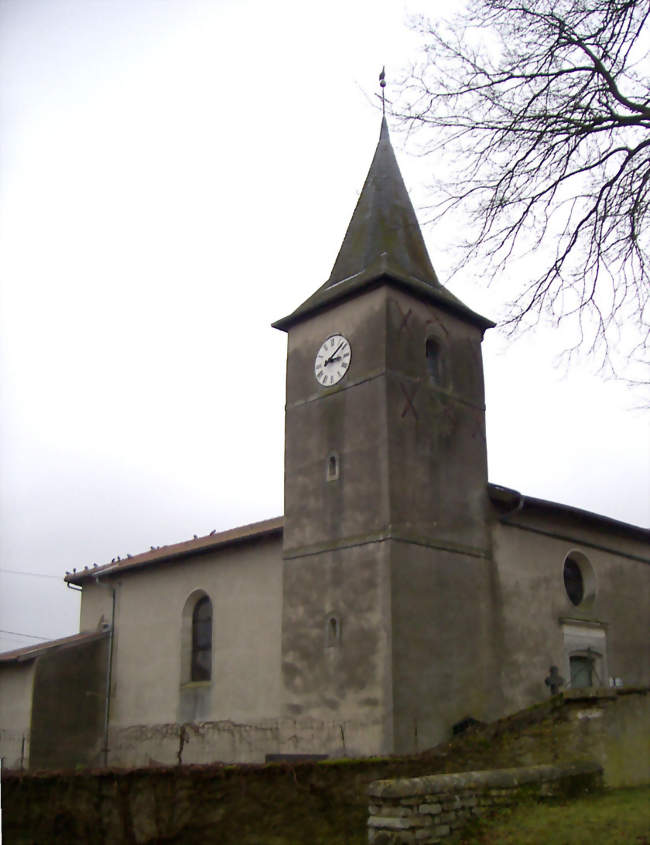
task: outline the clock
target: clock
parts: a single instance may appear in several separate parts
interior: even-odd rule
[[[351,359],[351,349],[349,341],[343,336],[338,333],[327,338],[323,343],[317,353],[314,366],[315,378],[322,386],[330,386],[339,382],[348,370]]]

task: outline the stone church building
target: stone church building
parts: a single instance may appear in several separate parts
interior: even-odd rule
[[[648,617],[650,589],[650,531],[488,483],[481,341],[493,323],[457,299],[438,282],[396,161],[384,119],[376,153],[329,280],[290,314],[273,325],[287,334],[285,516],[169,546],[66,576],[68,583],[82,590],[79,635],[0,655],[0,738],[5,765],[30,767],[266,760],[281,755],[372,755],[421,750],[446,739],[470,719],[488,721],[547,698],[550,666],[556,666],[564,687],[649,685]]]

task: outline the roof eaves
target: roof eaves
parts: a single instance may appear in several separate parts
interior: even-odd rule
[[[87,642],[107,636],[107,631],[91,631],[79,633],[65,637],[38,643],[32,646],[27,646],[7,652],[0,653],[0,664],[19,663],[25,663],[34,660],[49,650],[60,648],[62,649],[74,646],[81,643]]]
[[[584,520],[594,525],[620,533],[630,534],[640,539],[650,542],[650,529],[640,526],[625,522],[577,507],[525,495],[511,488],[489,483],[488,492],[490,498],[496,505],[505,505],[509,507],[508,512],[501,515],[501,520],[506,520],[515,512],[520,512],[524,510],[534,510],[554,512]]]
[[[249,542],[282,533],[284,518],[280,517],[270,519],[238,527],[221,532],[159,548],[98,567],[89,568],[75,573],[67,573],[64,579],[68,583],[80,586],[101,577],[113,577],[124,572],[164,563],[183,557],[207,553],[215,549],[230,545]]]
[[[391,261],[385,253],[368,268],[350,277],[332,284],[329,281],[304,302],[291,314],[274,322],[272,327],[285,331],[303,319],[381,283],[392,284],[405,289],[422,299],[432,301],[445,310],[449,311],[477,325],[484,330],[495,326],[495,323],[470,309],[442,285],[430,283],[409,275]]]

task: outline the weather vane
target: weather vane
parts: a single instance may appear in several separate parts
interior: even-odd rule
[[[385,77],[385,66],[383,66],[381,71],[379,75],[379,82],[381,89],[382,111],[382,115],[385,116],[385,88],[386,84]]]

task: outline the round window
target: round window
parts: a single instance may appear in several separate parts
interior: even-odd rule
[[[585,605],[595,597],[595,578],[593,568],[585,555],[578,551],[573,551],[565,558],[563,572],[564,584],[567,596],[574,606]]]
[[[584,584],[582,574],[578,564],[573,558],[569,557],[565,560],[564,567],[564,583],[567,594],[571,602],[577,606],[582,602],[584,594]]]

